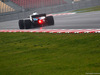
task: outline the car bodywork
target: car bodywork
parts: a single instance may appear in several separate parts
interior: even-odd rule
[[[53,16],[46,16],[46,14],[38,14],[34,15],[30,15],[30,18],[24,19],[23,20],[19,20],[19,28],[22,29],[28,29],[38,27],[50,25],[54,25],[54,20]]]

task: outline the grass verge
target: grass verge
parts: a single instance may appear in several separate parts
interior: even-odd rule
[[[73,11],[74,12],[82,13],[87,12],[96,11],[100,11],[100,6],[96,6],[94,7],[86,8]]]
[[[60,34],[36,33],[0,33],[0,75],[84,75],[87,73],[100,73],[100,34]]]

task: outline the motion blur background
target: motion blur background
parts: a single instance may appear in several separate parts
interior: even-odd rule
[[[0,22],[5,21],[15,20],[19,19],[26,18],[31,14],[36,11],[36,12],[41,13],[47,13],[47,14],[60,12],[69,11],[73,10],[86,8],[100,5],[100,0],[0,0]]]

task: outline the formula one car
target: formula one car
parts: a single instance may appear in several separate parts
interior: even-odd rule
[[[31,16],[30,14],[30,18],[25,19],[21,20],[19,20],[19,28],[22,29],[31,29],[32,28],[45,26],[50,25],[54,25],[54,20],[53,16],[46,16],[46,14],[39,14],[35,12],[35,14],[34,12]]]

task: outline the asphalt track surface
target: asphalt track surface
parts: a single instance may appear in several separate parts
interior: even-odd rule
[[[41,28],[44,29],[100,29],[100,11],[95,11],[97,12],[90,12],[82,13],[78,13],[71,15],[64,15],[54,16],[55,24],[54,26],[46,26]],[[12,21],[0,22],[0,30],[1,30],[4,29],[2,30],[7,29],[19,29],[18,22],[18,20],[14,20]],[[41,29],[39,28],[34,28],[37,29]]]

